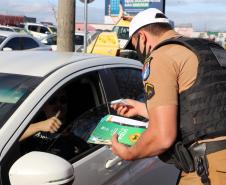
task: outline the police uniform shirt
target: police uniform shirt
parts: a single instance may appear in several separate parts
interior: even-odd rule
[[[144,65],[143,72],[143,77],[146,94],[147,100],[147,106],[148,110],[158,106],[165,105],[178,105],[178,94],[192,86],[195,81],[197,73],[198,61],[197,57],[193,52],[186,48],[180,45],[174,44],[168,44],[170,45],[165,45],[152,52],[150,56],[146,61]],[[180,36],[179,34],[172,30],[168,31],[160,38],[159,43],[167,39],[168,39]]]

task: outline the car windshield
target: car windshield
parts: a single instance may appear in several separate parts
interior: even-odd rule
[[[128,40],[129,38],[129,27],[127,27],[115,26],[113,29],[114,32],[116,32],[119,39],[124,39]]]
[[[8,74],[0,73],[0,128],[1,128],[13,113],[16,109],[25,99],[40,82],[41,82],[42,78],[38,77],[26,76],[22,75]]]
[[[20,28],[12,28],[17,32],[21,32],[23,30]]]
[[[82,35],[75,35],[74,37],[75,41],[75,45],[83,45],[84,43],[84,36]]]
[[[7,38],[5,37],[0,35],[0,44]]]
[[[52,32],[52,33],[56,33],[57,32],[57,28],[55,27],[49,27]]]

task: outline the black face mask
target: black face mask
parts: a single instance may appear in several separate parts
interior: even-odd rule
[[[150,54],[150,52],[146,53],[146,44],[147,40],[146,42],[145,40],[144,47],[143,51],[140,50],[140,36],[138,36],[138,39],[137,44],[135,48],[136,52],[137,50],[138,60],[141,61],[143,63],[144,63],[146,59],[147,59]]]

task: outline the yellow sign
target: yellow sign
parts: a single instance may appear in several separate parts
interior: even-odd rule
[[[101,54],[105,55],[116,56],[120,48],[119,43],[117,36],[115,32],[103,32],[88,46],[87,51],[89,53]]]

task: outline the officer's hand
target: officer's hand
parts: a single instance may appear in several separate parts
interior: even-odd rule
[[[62,124],[60,120],[56,117],[52,117],[44,121],[42,121],[36,124],[38,124],[39,131],[54,133],[58,131],[58,130]]]
[[[138,115],[138,112],[136,106],[137,102],[136,100],[128,99],[124,99],[126,100],[122,100],[126,102],[126,104],[118,103],[112,104],[111,107],[112,108],[117,111],[117,114],[125,117],[132,117]]]
[[[126,146],[118,142],[118,135],[116,134],[114,134],[112,138],[112,152],[116,155],[123,159],[124,160],[132,160],[132,156],[130,152],[129,147]]]

